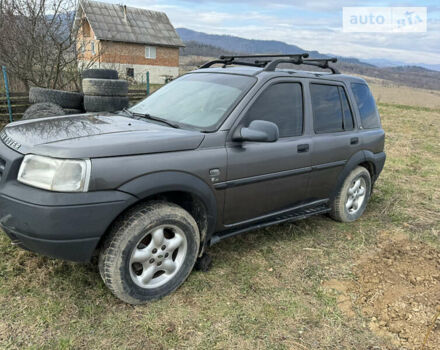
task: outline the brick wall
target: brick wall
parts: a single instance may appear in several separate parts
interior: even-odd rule
[[[145,58],[145,47],[148,45],[141,44],[100,41],[100,50],[101,54],[100,61],[108,63],[133,64],[138,65],[151,65],[175,67],[179,67],[179,49],[177,48],[156,46],[156,59],[151,59]]]

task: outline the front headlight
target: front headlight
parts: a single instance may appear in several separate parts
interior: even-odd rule
[[[34,155],[26,155],[20,167],[18,175],[18,181],[28,185],[52,191],[65,192],[87,192],[89,185],[91,166],[90,160],[80,160],[60,159]]]

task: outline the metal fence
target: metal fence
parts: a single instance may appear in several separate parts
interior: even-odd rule
[[[10,97],[13,119],[14,121],[20,119],[24,112],[31,104],[29,101],[27,92],[11,92]],[[8,106],[7,101],[6,95],[4,89],[0,89],[0,123],[4,124],[5,123],[9,122]],[[130,103],[135,103],[145,98],[146,96],[146,89],[130,89],[128,97],[129,97]]]

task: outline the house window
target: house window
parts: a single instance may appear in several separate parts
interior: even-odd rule
[[[152,59],[156,59],[156,47],[148,46],[146,46],[145,49],[145,58]]]
[[[95,46],[95,42],[91,41],[91,51],[94,56],[96,53]]]
[[[126,76],[132,78],[134,78],[134,68],[126,68]]]

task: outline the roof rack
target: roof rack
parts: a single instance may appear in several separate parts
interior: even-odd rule
[[[335,63],[337,62],[337,58],[333,57],[334,58],[329,58],[315,59],[311,58],[303,61],[303,64],[307,65],[316,66],[323,69],[329,69],[331,70],[333,74],[340,74],[339,70],[333,67],[329,66],[329,62]]]
[[[226,59],[245,58],[267,58],[282,57],[287,58],[285,57],[291,58],[302,57],[306,58],[310,55],[307,53],[301,53],[299,54],[267,54],[247,55],[242,55],[220,56],[220,59]]]
[[[223,64],[223,68],[229,65],[239,65],[263,68],[264,71],[275,71],[278,65],[284,63],[289,63],[298,65],[302,64],[314,66],[325,69],[330,69],[333,74],[341,74],[336,68],[329,66],[329,62],[336,63],[338,58],[328,58],[320,59],[308,58],[309,54],[307,53],[302,53],[300,54],[275,54],[253,55],[222,55],[217,59],[206,63],[199,67],[201,69],[208,68],[215,64]],[[256,59],[252,62],[238,61],[235,59],[250,59]],[[270,58],[266,60],[257,60],[261,58]]]
[[[278,54],[250,55],[246,55],[220,56],[219,59],[208,62],[201,66],[200,69],[208,68],[215,64],[223,64],[223,68],[229,65],[238,65],[251,66],[263,68],[274,60],[257,60],[260,58],[268,58],[283,57],[283,60],[295,60],[297,61],[303,58],[308,57],[308,53],[303,53],[301,54],[287,54],[289,55],[282,54]],[[240,61],[235,60],[237,59],[250,59],[257,59],[252,62]]]

